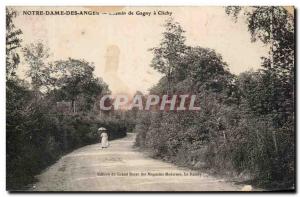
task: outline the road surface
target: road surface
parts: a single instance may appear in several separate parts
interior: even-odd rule
[[[169,163],[147,157],[144,153],[137,151],[133,146],[135,134],[129,134],[124,138],[110,142],[110,147],[106,149],[101,149],[100,144],[89,145],[78,149],[64,156],[53,165],[46,169],[44,172],[37,176],[38,182],[33,185],[31,190],[36,191],[241,191],[243,185],[235,185],[234,183],[202,173],[179,167]]]

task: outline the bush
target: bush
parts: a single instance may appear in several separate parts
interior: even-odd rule
[[[39,97],[34,93],[17,81],[7,81],[7,117],[6,121],[7,129],[7,190],[18,190],[23,189],[28,184],[34,182],[34,175],[38,174],[47,166],[51,164],[64,154],[82,146],[99,142],[99,138],[98,127],[103,126],[109,130],[109,139],[111,140],[126,136],[127,129],[126,124],[115,120],[99,120],[93,119],[88,116],[83,114],[71,115],[64,115],[55,113],[51,107],[53,105],[47,97]]]

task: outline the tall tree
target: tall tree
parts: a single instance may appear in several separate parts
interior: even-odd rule
[[[22,32],[20,29],[16,28],[13,22],[14,18],[17,16],[17,12],[13,9],[9,8],[6,8],[6,78],[9,79],[15,76],[15,71],[20,61],[20,57],[18,53],[17,54],[17,49],[22,46],[21,45],[22,40],[20,36],[21,36]]]
[[[249,112],[254,114],[253,119],[265,120],[264,124],[269,126],[258,134],[266,133],[270,137],[263,140],[261,144],[272,144],[271,149],[267,146],[263,149],[267,154],[269,165],[262,164],[260,168],[261,172],[265,173],[267,178],[271,180],[281,181],[288,185],[294,184],[294,131],[295,122],[294,117],[294,94],[295,90],[294,83],[295,64],[294,59],[295,45],[294,22],[294,7],[270,6],[263,6],[243,7],[231,6],[226,8],[226,13],[238,19],[240,15],[244,15],[253,42],[260,41],[269,47],[269,55],[266,57],[262,57],[262,69],[254,73],[249,73],[239,77],[239,82],[244,88],[240,89],[243,101],[250,110]]]
[[[230,6],[226,8],[226,13],[232,16],[237,20],[240,14],[244,14],[246,17],[246,21],[248,29],[251,34],[253,42],[259,40],[266,44],[270,47],[269,53],[269,57],[265,58],[265,63],[262,65],[266,68],[274,70],[278,75],[292,75],[293,77],[294,71],[294,14],[291,10],[289,12],[287,8],[280,6],[258,6],[248,7]]]
[[[26,46],[22,49],[25,60],[29,65],[29,69],[26,74],[31,80],[31,83],[35,91],[38,91],[43,88],[49,89],[50,81],[50,79],[51,65],[47,62],[50,55],[49,48],[44,44],[40,42],[36,43],[32,43]]]
[[[163,33],[163,37],[158,47],[151,48],[150,51],[153,51],[154,57],[150,66],[162,73],[167,77],[168,85],[168,92],[172,91],[171,88],[171,84],[173,77],[174,71],[179,65],[179,63],[184,55],[186,48],[185,41],[186,39],[184,35],[184,31],[179,23],[174,22],[172,18],[169,18],[164,25],[165,30]]]
[[[294,33],[294,13],[292,12],[293,8],[288,8],[276,6],[263,6],[243,7],[231,6],[226,8],[226,13],[232,16],[236,19],[242,14],[246,17],[246,24],[248,25],[248,29],[252,37],[253,42],[259,40],[270,47],[269,53],[269,57],[263,57],[263,64],[262,62],[263,69],[261,70],[265,93],[264,98],[260,99],[267,103],[261,103],[261,105],[268,106],[264,114],[276,112],[274,120],[282,123],[279,126],[288,119],[292,118],[294,115],[294,74],[295,70],[294,59],[295,44]]]

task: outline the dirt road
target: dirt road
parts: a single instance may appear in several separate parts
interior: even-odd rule
[[[105,149],[101,149],[100,144],[89,145],[78,149],[64,156],[54,164],[37,177],[39,181],[33,185],[32,190],[37,191],[187,191],[241,191],[242,186],[233,184],[233,183],[201,173],[184,168],[181,168],[171,164],[150,158],[134,149],[133,146],[135,134],[128,134],[128,136],[122,139],[112,141],[109,148]]]

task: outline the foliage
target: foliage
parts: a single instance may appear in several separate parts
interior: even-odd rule
[[[161,64],[161,58],[155,50],[152,67],[166,75],[149,92],[161,95],[168,93],[168,85],[172,86],[172,94],[197,94],[197,102],[200,106],[201,111],[159,112],[138,112],[138,119],[135,129],[138,134],[136,140],[136,145],[151,151],[153,156],[195,169],[206,168],[219,172],[225,172],[237,173],[240,177],[248,173],[248,178],[255,182],[260,186],[281,189],[293,188],[295,173],[294,158],[295,154],[294,145],[294,91],[293,87],[294,67],[294,39],[293,24],[290,20],[291,16],[281,7],[253,7],[246,11],[241,7],[227,7],[226,12],[238,18],[240,12],[244,11],[247,18],[246,22],[253,38],[258,38],[266,44],[271,44],[270,57],[263,57],[263,69],[256,71],[250,71],[242,73],[238,76],[231,74],[221,56],[213,50],[199,47],[182,46],[178,49],[184,49],[175,61],[169,62],[170,72],[164,72],[167,64]],[[176,48],[170,44],[169,48],[165,47],[163,54],[173,53]],[[174,33],[167,27],[171,25],[168,20],[163,35],[168,35]],[[274,25],[271,31],[269,17],[272,12]],[[157,49],[163,48],[167,39],[165,37]],[[172,27],[180,27],[176,22]],[[172,76],[172,80],[168,81],[168,75]]]
[[[173,19],[168,19],[165,24],[164,26],[166,30],[163,34],[163,38],[160,43],[161,44],[157,47],[151,48],[150,51],[152,51],[154,55],[154,57],[150,66],[162,73],[166,75],[168,82],[168,91],[171,91],[171,86],[170,85],[171,81],[173,78],[174,70],[178,70],[178,64],[183,56],[186,49],[185,42],[185,38],[183,35],[184,31],[180,25],[179,23],[173,21]]]
[[[50,88],[48,86],[51,84],[50,79],[51,81],[50,74],[50,70],[46,62],[50,55],[49,52],[50,49],[40,42],[36,43],[32,43],[23,48],[22,50],[24,57],[25,61],[29,64],[29,69],[26,74],[31,80],[31,84],[32,84],[34,90],[39,91],[42,87],[46,88]]]
[[[97,103],[98,99],[106,94],[110,94],[110,89],[109,91],[108,86],[101,78],[97,78],[93,76],[94,67],[93,65],[83,60],[79,60],[70,58],[67,60],[63,60],[54,62],[52,73],[55,77],[55,88],[52,94],[54,94],[56,98],[56,101],[67,100],[74,102],[76,102],[77,108],[80,111],[89,111],[93,109]]]
[[[87,115],[80,114],[70,115],[65,115],[54,112],[52,99],[46,96],[37,100],[33,91],[23,85],[18,81],[7,81],[7,120],[6,124],[7,128],[7,189],[12,190],[18,190],[23,188],[28,184],[34,181],[34,175],[38,174],[46,167],[58,159],[62,155],[74,149],[85,145],[99,142],[99,134],[97,130],[100,126],[104,126],[110,131],[109,136],[111,140],[125,136],[127,131],[126,125],[114,120],[94,119]]]
[[[108,86],[101,78],[97,78],[93,76],[94,67],[91,63],[81,60],[74,59],[62,60],[51,62],[48,60],[50,53],[50,49],[42,43],[32,43],[22,48],[19,52],[17,48],[21,47],[21,40],[19,36],[22,32],[16,28],[13,23],[13,19],[16,15],[15,11],[7,9],[7,23],[6,46],[7,50],[6,63],[7,70],[6,93],[6,130],[7,186],[7,190],[22,190],[29,184],[35,181],[34,176],[41,172],[44,168],[57,160],[62,155],[74,149],[85,145],[99,142],[99,134],[97,130],[99,127],[104,126],[108,129],[110,141],[111,140],[125,136],[129,126],[126,121],[120,121],[112,117],[109,112],[100,116],[97,110],[98,102],[103,95],[111,93]],[[22,52],[25,60],[29,65],[29,69],[26,76],[30,78],[30,83],[19,79],[15,74],[15,70],[19,62],[20,52]],[[64,114],[57,111],[56,103],[63,100],[70,100],[76,103],[77,113]]]
[[[21,43],[22,41],[21,36],[22,32],[20,29],[16,28],[12,20],[16,17],[17,13],[16,11],[10,8],[6,8],[6,75],[7,79],[11,79],[10,78],[15,76],[15,71],[20,61],[20,58],[17,52],[16,52],[19,47],[21,47]]]

